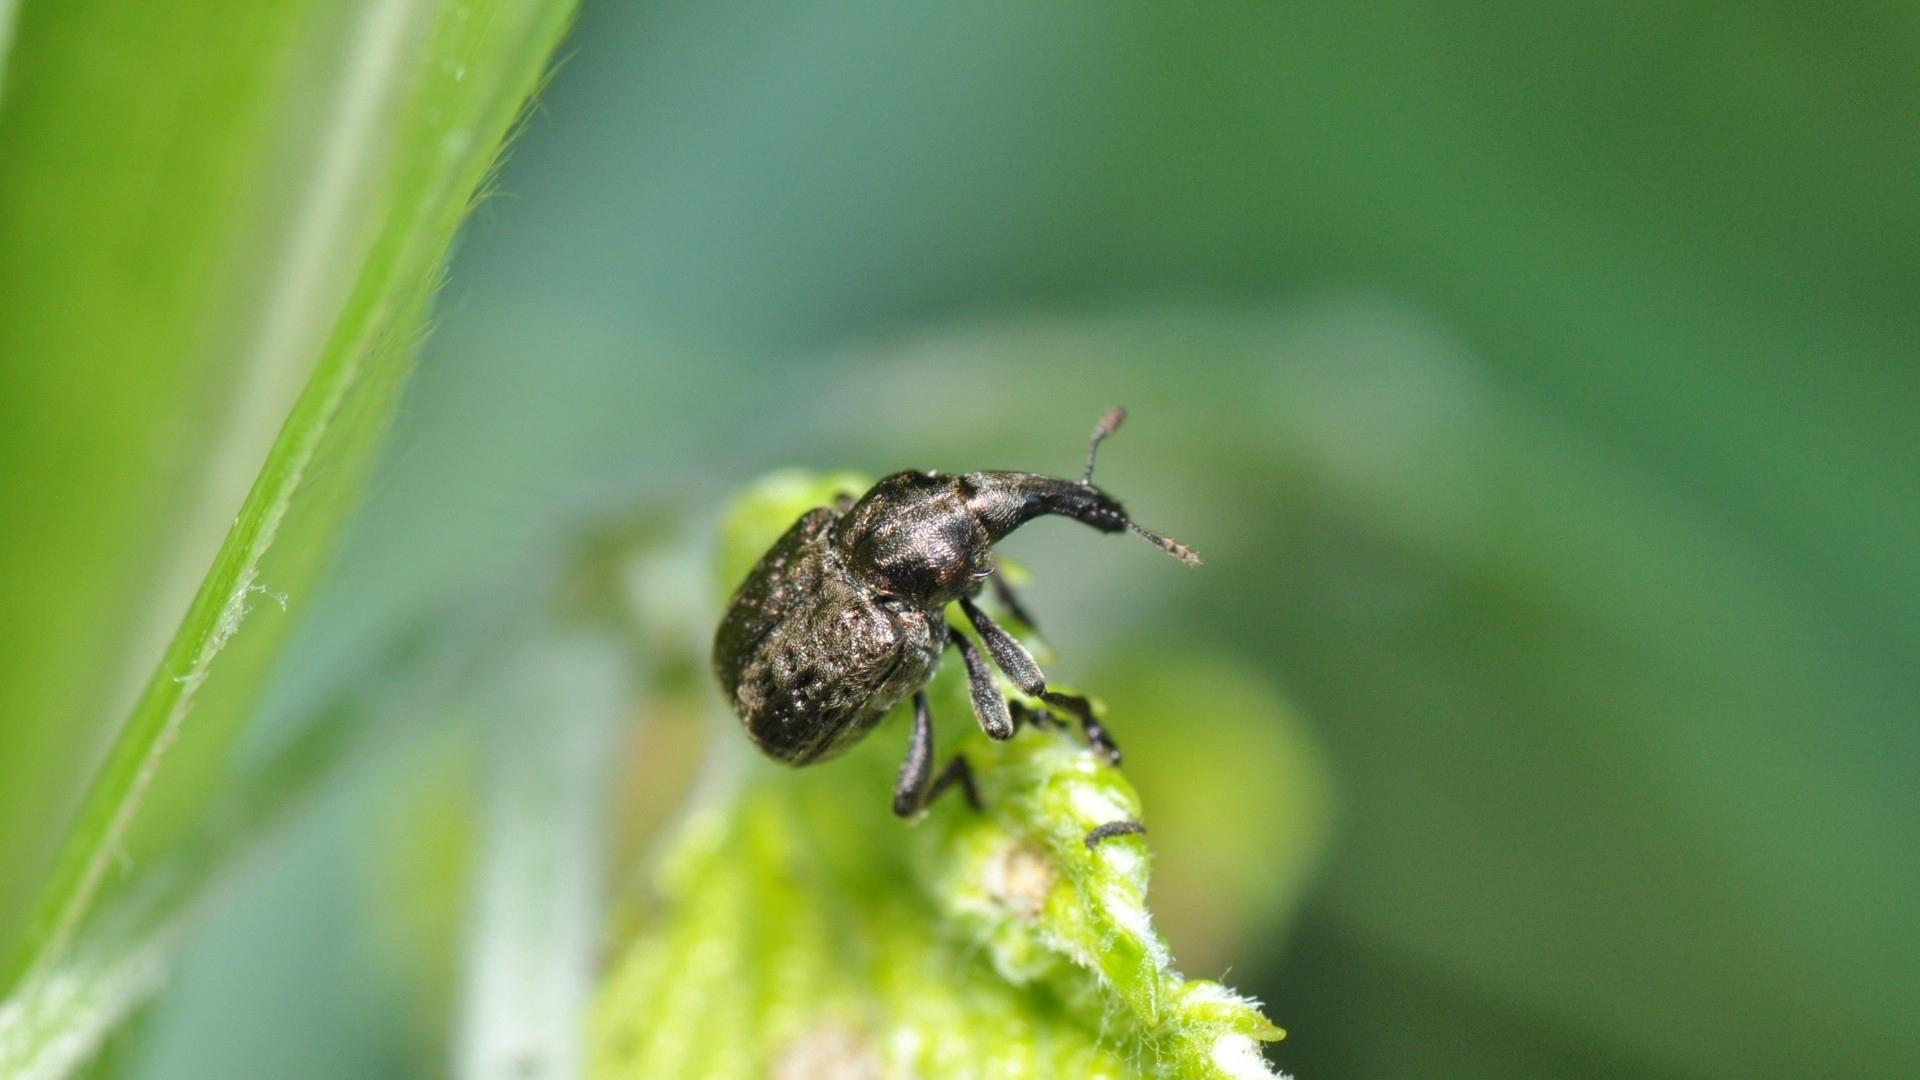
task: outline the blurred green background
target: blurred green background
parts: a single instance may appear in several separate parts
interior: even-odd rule
[[[515,591],[567,557],[583,524],[615,514],[709,522],[742,483],[774,467],[1075,470],[1091,421],[1118,401],[1133,419],[1103,454],[1101,483],[1208,559],[1191,574],[1065,523],[1032,527],[1006,547],[1036,578],[1028,593],[1070,678],[1099,690],[1167,655],[1201,658],[1296,712],[1325,757],[1335,810],[1319,861],[1297,901],[1260,877],[1264,834],[1284,846],[1288,821],[1171,815],[1152,837],[1169,871],[1183,846],[1235,853],[1158,893],[1178,955],[1217,959],[1291,1034],[1270,1056],[1297,1076],[1915,1076],[1920,986],[1920,602],[1920,138],[1920,13],[1911,5],[1692,4],[1671,6],[1142,4],[587,4],[557,75],[464,240],[398,425],[344,554],[270,689],[268,712],[288,726],[383,670],[381,656],[435,613]],[[458,931],[406,915],[448,882],[396,861],[390,833],[419,825],[420,785],[460,768],[458,752],[415,740],[329,795],[195,933],[181,971],[99,1069],[126,1076],[334,1076],[437,1072],[446,1020],[418,956]],[[1271,733],[1203,725],[1184,749],[1178,701],[1115,717],[1147,807],[1205,807],[1209,785],[1259,783]],[[1238,941],[1183,947],[1178,901],[1214,876],[1261,902],[1235,920]]]

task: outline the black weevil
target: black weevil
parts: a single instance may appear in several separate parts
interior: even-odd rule
[[[1051,690],[1032,656],[972,600],[989,579],[1014,615],[1032,624],[995,570],[991,547],[1022,524],[1045,515],[1068,516],[1104,532],[1132,531],[1185,563],[1199,563],[1190,548],[1134,524],[1118,501],[1091,484],[1096,449],[1126,416],[1118,407],[1101,418],[1091,438],[1083,477],[1079,482],[1026,472],[975,472],[957,475],[909,471],[888,475],[856,501],[847,498],[804,514],[758,561],[735,593],[715,636],[713,664],[720,683],[756,746],[778,760],[800,767],[835,757],[871,730],[892,707],[911,694],[914,700],[913,732],[892,800],[895,814],[910,817],[956,781],[976,807],[979,801],[964,757],[957,755],[934,779],[932,732],[925,689],[946,647],[956,648],[966,666],[974,715],[989,738],[1009,739],[1019,719],[1050,723],[1051,715],[1002,698],[977,647],[944,619],[948,604],[957,600],[995,663],[1023,693],[1077,716],[1090,746],[1116,764],[1120,753],[1084,698]]]

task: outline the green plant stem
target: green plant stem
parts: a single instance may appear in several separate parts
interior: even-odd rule
[[[576,1076],[583,1066],[582,1019],[591,994],[604,913],[604,846],[614,770],[633,693],[626,649],[616,637],[594,626],[548,626],[514,640],[508,656],[476,701],[487,754],[480,843],[473,874],[455,1062],[457,1075],[483,1077],[523,1075]]]

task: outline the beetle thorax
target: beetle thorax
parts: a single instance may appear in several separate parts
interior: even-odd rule
[[[966,479],[916,471],[892,475],[879,482],[844,516],[835,531],[834,545],[852,574],[881,597],[893,597],[929,612],[971,591],[974,582],[988,570],[992,540],[969,505]]]

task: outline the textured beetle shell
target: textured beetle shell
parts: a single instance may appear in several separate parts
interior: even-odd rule
[[[892,707],[928,680],[947,642],[947,624],[910,607],[881,606],[871,589],[853,576],[831,544],[831,531],[841,515],[823,506],[804,515],[768,550],[736,592],[717,632],[713,657],[716,675],[754,742],[768,755],[797,766],[833,758],[871,730]]]

